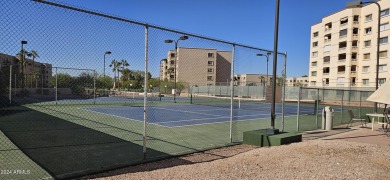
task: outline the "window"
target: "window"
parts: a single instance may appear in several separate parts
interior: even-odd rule
[[[330,62],[330,56],[325,56],[323,59],[324,64],[329,64]]]
[[[317,57],[318,56],[318,52],[316,51],[314,52],[312,52],[312,57]]]
[[[328,52],[331,51],[331,45],[325,45],[324,48],[324,52]]]
[[[329,85],[329,78],[324,78],[323,80],[323,84],[324,83],[328,85]]]
[[[359,22],[359,15],[354,15],[353,18],[354,23],[355,22]]]
[[[317,61],[315,61],[310,64],[313,66],[317,66]]]
[[[378,83],[379,84],[381,85],[385,83],[386,82],[386,78],[379,78]]]
[[[357,65],[356,67],[356,65],[352,65],[351,68],[351,72],[356,72]]]
[[[311,74],[313,76],[317,76],[317,71],[312,71]]]
[[[389,29],[389,23],[383,23],[385,24],[381,24],[380,27],[380,31],[384,31]]]
[[[347,47],[347,43],[345,40],[344,42],[340,42],[339,45],[339,49],[346,48]]]
[[[332,29],[332,22],[325,24],[325,31]]]
[[[213,58],[214,57],[214,53],[208,53],[208,58]]]
[[[369,28],[365,28],[365,34],[367,34],[367,35],[372,33],[372,28],[370,26]]]
[[[343,53],[338,55],[338,60],[345,60],[346,58],[346,53]]]
[[[313,47],[317,47],[318,45],[318,40],[317,42],[313,42],[312,45]]]
[[[369,72],[369,66],[363,66],[362,68],[362,72],[367,73]]]
[[[212,61],[208,61],[208,65],[211,66],[215,65],[214,64],[214,62]]]
[[[367,15],[365,17],[365,21],[368,22],[366,21],[371,21],[372,19],[372,14]]]
[[[213,68],[208,68],[207,71],[209,73],[213,73]]]
[[[313,35],[313,37],[318,37],[318,32],[314,32]]]
[[[380,51],[379,53],[379,57],[382,58],[386,58],[387,56],[387,51]]]
[[[357,53],[352,53],[351,55],[351,59],[356,61],[357,59]]]
[[[363,59],[366,60],[370,60],[370,53],[366,53],[363,55]]]
[[[344,64],[343,66],[338,66],[338,72],[340,73],[344,73],[346,68],[345,68]]]
[[[175,57],[175,53],[171,53],[170,56],[171,58]]]
[[[312,81],[310,82],[311,86],[315,86],[316,85],[316,81]]]
[[[343,17],[345,18],[340,19],[340,25],[346,25],[348,22],[348,17]]]
[[[176,62],[172,60],[170,62],[171,66],[172,65]]]
[[[352,47],[357,47],[358,46],[358,42],[359,41],[355,40],[353,41],[352,42]]]
[[[359,29],[357,28],[353,28],[353,35],[358,35]]]
[[[380,44],[387,44],[388,42],[388,36],[380,38]]]
[[[380,14],[381,17],[388,15],[389,15],[389,7],[388,9],[382,10]]]
[[[342,37],[346,36],[347,34],[347,29],[344,29],[339,31],[339,36]]]
[[[330,71],[330,67],[324,67],[323,70],[323,74],[328,74]]]
[[[369,79],[362,79],[363,83],[363,85],[369,85]]]
[[[368,41],[364,41],[364,46],[366,47],[370,47],[371,45],[371,40],[366,40]]]
[[[384,65],[379,65],[379,72],[386,72],[387,70],[387,64],[382,64]]]
[[[213,81],[213,76],[207,76],[207,81]]]

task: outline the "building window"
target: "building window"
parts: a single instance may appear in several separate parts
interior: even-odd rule
[[[329,78],[324,78],[323,80],[323,84],[324,83],[327,85],[329,85]]]
[[[171,66],[172,65],[175,63],[172,59],[170,62]]]
[[[380,44],[387,44],[388,42],[388,36],[380,38]]]
[[[312,71],[311,74],[313,76],[317,76],[317,71]]]
[[[329,64],[330,62],[330,56],[325,56],[323,59],[323,63],[325,64]]]
[[[311,86],[315,86],[316,85],[316,81],[312,81],[310,82]]]
[[[318,37],[319,33],[318,32],[314,32],[313,35],[314,39],[316,37]]]
[[[338,60],[345,60],[346,58],[346,53],[343,53],[338,55]]]
[[[371,21],[372,21],[372,14],[367,15],[365,16],[365,20],[366,22]]]
[[[340,19],[340,24],[341,26],[344,25],[348,24],[348,17],[343,17],[345,18]]]
[[[207,71],[209,73],[213,73],[213,68],[208,68]]]
[[[366,40],[368,41],[364,41],[364,46],[366,47],[370,47],[371,45],[371,40]]]
[[[363,59],[366,60],[370,60],[370,53],[366,53],[363,55]]]
[[[340,37],[344,37],[347,36],[347,29],[344,29],[339,31],[339,35]]]
[[[370,34],[372,33],[372,28],[370,26],[369,28],[365,28],[365,34],[369,35]]]
[[[332,29],[332,22],[325,24],[325,31]]]
[[[316,51],[314,52],[312,52],[312,57],[318,57],[318,52]]]
[[[176,57],[175,56],[175,53],[171,53],[170,56],[172,58]]]
[[[312,45],[313,47],[317,47],[318,45],[318,40],[317,42],[313,42]]]
[[[358,35],[359,29],[357,28],[353,28],[353,35]]]
[[[323,74],[327,74],[330,73],[330,67],[324,67],[323,70]]]
[[[338,66],[338,72],[340,73],[344,73],[345,71],[345,66],[344,65],[342,66]]]
[[[213,76],[207,76],[207,81],[213,81]]]
[[[214,53],[208,53],[208,58],[213,58],[214,57]]]
[[[351,60],[356,61],[357,59],[357,53],[352,53],[351,56]]]
[[[362,72],[367,73],[369,72],[369,66],[363,66],[362,68]]]
[[[324,48],[324,52],[328,52],[331,51],[331,45],[325,45]]]
[[[369,85],[369,79],[362,79],[363,83],[363,85]]]
[[[359,22],[359,15],[354,15],[353,18],[354,23],[355,22]]]
[[[357,40],[353,40],[352,43],[352,47],[357,47],[358,45],[358,41]]]
[[[380,14],[381,17],[388,15],[389,15],[389,7],[388,9],[382,10]]]
[[[379,78],[378,84],[381,85],[385,83],[386,82],[386,78]]]
[[[379,72],[387,72],[387,64],[382,64],[384,65],[379,65]]]
[[[317,66],[317,61],[315,61],[310,64],[313,66]]]
[[[357,65],[356,67],[356,65],[352,65],[351,68],[351,72],[356,72]]]
[[[347,47],[347,43],[345,40],[344,42],[340,42],[339,45],[339,49],[346,48]]]
[[[385,24],[381,24],[380,27],[380,31],[384,31],[389,29],[389,23],[383,23]]]
[[[214,65],[214,61],[208,61],[208,66],[213,66]]]
[[[379,53],[379,57],[382,58],[386,58],[387,56],[387,51],[380,51]]]

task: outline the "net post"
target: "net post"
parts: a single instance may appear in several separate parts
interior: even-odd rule
[[[234,91],[234,57],[235,51],[235,47],[234,43],[232,47],[231,62],[231,71],[230,88],[231,93],[230,96],[230,128],[229,126],[230,132],[229,131],[230,137],[230,141],[232,144],[233,140],[232,138],[233,124],[233,114],[234,116],[233,110],[235,109],[233,109]]]
[[[10,72],[9,76],[10,74],[9,81],[9,103],[12,104],[12,65],[10,65]]]
[[[301,92],[302,91],[301,87],[299,87],[298,94],[298,103],[297,107],[298,105],[297,110],[297,132],[299,132],[299,120],[300,110],[300,106]]]
[[[57,106],[58,100],[58,69],[59,68],[55,67],[56,76],[55,87],[55,103]],[[43,92],[43,89],[42,90]]]
[[[93,71],[94,75],[93,83],[94,97],[93,95],[94,100],[95,101],[93,101],[95,105],[96,103],[96,70]]]
[[[146,133],[147,127],[147,90],[148,76],[147,78],[148,72],[148,42],[149,28],[147,23],[145,26],[145,65],[144,88],[144,114],[143,133],[143,159],[146,159],[146,153],[147,149],[146,145],[147,141],[147,131]]]

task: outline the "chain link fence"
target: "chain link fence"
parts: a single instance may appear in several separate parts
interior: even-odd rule
[[[258,129],[270,128],[270,117],[272,94],[272,66],[267,66],[271,51],[143,23],[63,4],[55,1],[24,0],[4,1],[0,6],[3,10],[0,21],[4,26],[0,31],[4,38],[0,48],[0,73],[1,95],[0,108],[1,176],[7,179],[55,179],[72,178],[164,158],[242,143],[243,132]],[[325,105],[332,105],[354,107],[361,102],[360,113],[365,114],[363,99],[372,92],[362,91],[340,90],[285,87],[287,53],[278,53],[276,85],[276,127],[286,131],[298,131],[318,129],[318,110],[313,110],[315,102]],[[340,123],[346,123],[345,114],[341,113]]]

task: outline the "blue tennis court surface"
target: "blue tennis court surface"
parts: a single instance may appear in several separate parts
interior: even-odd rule
[[[148,107],[148,122],[162,126],[171,127],[185,126],[214,123],[229,122],[230,120],[230,108],[224,108],[200,105],[183,105],[181,106],[156,106]],[[86,110],[98,113],[120,117],[143,122],[144,116],[143,107],[119,106],[113,107],[105,107],[83,108]],[[235,109],[233,116],[234,116],[233,121],[252,120],[270,118],[270,110],[265,110],[261,111],[240,109]],[[285,106],[285,116],[293,115],[292,112],[296,112],[296,106]],[[276,116],[280,117],[282,114],[276,112]],[[276,107],[277,112],[279,112],[281,107]],[[309,109],[304,109],[313,112],[313,108]]]

